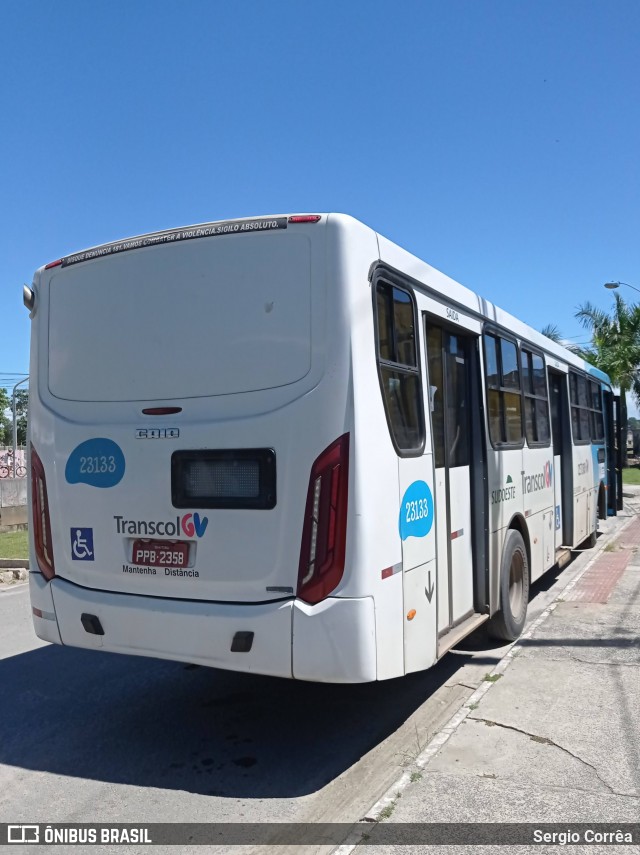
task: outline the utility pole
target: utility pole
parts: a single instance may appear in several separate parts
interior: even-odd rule
[[[14,385],[12,393],[12,403],[13,425],[13,474],[15,478],[17,466],[16,458],[17,454],[17,425],[16,402],[16,391],[19,386],[29,380],[28,376]]]

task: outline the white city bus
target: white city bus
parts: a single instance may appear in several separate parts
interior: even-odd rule
[[[32,319],[29,449],[31,504],[30,592],[35,631],[40,638],[59,644],[171,659],[241,671],[314,681],[357,682],[387,679],[426,668],[487,619],[496,636],[514,640],[524,625],[530,584],[579,544],[594,544],[598,516],[616,512],[615,483],[607,456],[613,430],[611,389],[607,377],[548,339],[347,215],[276,216],[219,222],[149,234],[69,255],[38,270],[24,297]]]

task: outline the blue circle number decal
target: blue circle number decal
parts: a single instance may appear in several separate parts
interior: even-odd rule
[[[121,481],[125,471],[125,459],[121,448],[112,440],[105,438],[93,438],[82,443],[75,448],[68,458],[65,470],[65,478],[69,484],[82,483],[101,488],[113,487]]]
[[[402,500],[399,517],[399,532],[403,541],[412,536],[420,538],[426,536],[432,528],[434,513],[433,499],[431,491],[427,483],[423,481],[415,481],[406,490]]]

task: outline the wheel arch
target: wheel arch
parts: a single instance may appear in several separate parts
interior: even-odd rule
[[[599,486],[597,500],[597,513],[599,519],[607,519],[607,489],[603,481],[600,481]]]
[[[508,530],[512,529],[518,531],[521,535],[524,541],[527,555],[527,559],[530,569],[531,565],[531,546],[529,533],[525,518],[521,513],[516,513],[512,518],[507,529]]]
[[[505,641],[511,642],[517,639],[524,629],[529,598],[530,584],[531,546],[527,523],[522,514],[515,514],[506,528],[500,560],[499,582],[496,597],[498,608],[492,615],[488,624],[489,636]],[[520,559],[515,558],[519,553]]]
[[[531,546],[528,528],[525,518],[521,513],[515,513],[511,519],[508,525],[504,530],[504,535],[500,552],[497,563],[497,571],[492,586],[492,591],[491,614],[499,611],[501,606],[500,599],[500,589],[499,585],[500,571],[504,549],[504,539],[509,530],[515,530],[519,532],[523,538],[530,572],[531,564]]]

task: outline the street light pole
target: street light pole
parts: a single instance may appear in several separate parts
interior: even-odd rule
[[[613,290],[617,289],[621,285],[625,285],[625,286],[637,291],[640,293],[640,289],[628,283],[619,281],[604,282],[604,286],[606,289]]]
[[[12,397],[13,427],[13,473],[15,478],[17,467],[16,457],[17,451],[17,425],[16,402],[16,391],[19,386],[29,380],[28,376],[17,383],[13,386]]]

